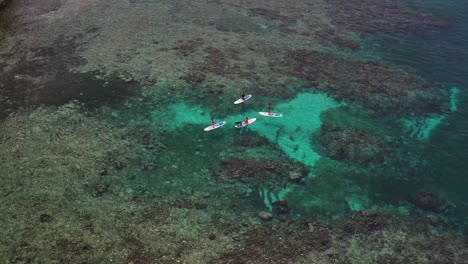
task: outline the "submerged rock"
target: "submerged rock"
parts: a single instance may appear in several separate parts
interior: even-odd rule
[[[285,214],[289,212],[289,208],[287,202],[285,201],[275,201],[272,205],[276,212],[278,212],[280,214]]]
[[[43,223],[48,223],[52,221],[52,216],[50,214],[46,213],[42,213],[39,218],[40,222]]]
[[[123,169],[125,166],[125,164],[121,161],[117,161],[115,164],[115,168],[119,170]]]
[[[264,211],[260,212],[258,216],[259,216],[260,219],[265,220],[270,220],[274,217],[273,216],[270,212],[269,212]]]
[[[109,192],[110,192],[110,185],[107,183],[100,183],[95,186],[94,187],[94,196],[96,197],[100,197]]]
[[[331,247],[331,233],[329,229],[320,225],[315,226],[313,233],[305,229],[300,225],[296,225],[298,223],[277,225],[273,222],[245,232],[243,235],[245,245],[240,249],[229,251],[212,263],[263,263],[258,261],[268,259],[268,263],[313,263],[309,261],[305,262],[297,261],[313,251],[314,254],[325,251]]]
[[[6,0],[0,0],[0,9],[6,6],[8,1]]]
[[[364,234],[372,232],[383,229],[385,227],[386,223],[382,215],[377,212],[359,211],[352,215],[350,219],[345,223],[344,228],[345,232],[353,234],[361,233]]]
[[[333,11],[329,13],[332,18],[333,24],[339,27],[343,27],[351,31],[368,34],[403,32],[414,32],[424,30],[433,30],[447,27],[447,22],[430,14],[421,13],[410,9],[403,6],[398,3],[399,1],[386,0],[382,1],[366,0],[349,0],[345,2],[337,0],[331,0],[327,2]]]
[[[262,159],[246,159],[233,158],[226,160],[222,160],[220,163],[221,169],[217,174],[217,176],[235,179],[249,180],[259,180],[288,178],[292,180],[298,181],[307,175],[307,171],[303,164],[298,163],[292,164],[283,161]]]
[[[421,192],[412,197],[410,201],[416,206],[421,209],[436,212],[440,212],[443,210],[444,204],[434,193],[428,192]]]
[[[99,173],[99,175],[104,176],[108,175],[108,170],[106,168],[102,168]]]

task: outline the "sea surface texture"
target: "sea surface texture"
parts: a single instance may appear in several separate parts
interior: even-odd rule
[[[468,263],[468,1],[446,0],[49,0],[0,0],[0,263],[121,263],[125,264],[220,263],[344,263],[351,264],[370,263]],[[247,100],[234,104],[243,94],[252,96]]]

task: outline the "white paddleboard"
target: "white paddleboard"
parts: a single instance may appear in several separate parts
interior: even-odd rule
[[[256,118],[250,118],[252,119],[248,119],[248,123],[243,122],[240,124],[236,124],[235,127],[237,128],[241,128],[251,124],[256,121]]]
[[[275,113],[269,112],[271,113],[265,112],[259,112],[260,115],[271,117],[282,117],[283,115],[279,113]]]
[[[221,127],[225,125],[226,123],[225,121],[222,121],[218,122],[213,125],[207,126],[209,127],[204,128],[204,131],[210,131]]]
[[[246,98],[244,99],[241,98],[234,102],[234,104],[239,104],[244,102],[248,100],[253,96],[251,95],[247,95],[243,98]]]

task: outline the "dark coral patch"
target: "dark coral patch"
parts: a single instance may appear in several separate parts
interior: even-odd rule
[[[327,250],[331,245],[331,232],[325,227],[319,224],[315,224],[313,229],[305,228],[301,226],[287,225],[254,229],[245,233],[245,246],[240,249],[228,252],[221,256],[218,263],[258,263],[259,260],[268,260],[268,263],[290,263],[302,257],[307,253],[314,252],[321,252]]]
[[[361,165],[380,164],[384,162],[386,158],[392,154],[392,144],[371,133],[359,130],[353,127],[344,128],[339,126],[328,123],[323,123],[321,128],[313,137],[313,142],[319,146],[318,150],[331,158],[337,160],[349,162]]]
[[[371,109],[379,111],[397,113],[408,113],[414,111],[440,112],[441,104],[435,93],[426,81],[419,77],[399,70],[390,66],[371,61],[358,61],[346,60],[330,53],[325,53],[313,51],[300,50],[296,50],[289,53],[291,74],[311,82],[319,85],[337,99],[342,99],[361,104]]]
[[[227,160],[222,160],[220,163],[220,169],[216,174],[218,177],[232,179],[259,181],[267,179],[271,180],[280,179],[286,179],[290,178],[290,175],[299,173],[302,179],[307,175],[307,170],[301,163],[293,164],[278,160],[254,159],[246,159],[232,158]]]
[[[359,42],[343,36],[343,35],[338,33],[334,28],[330,27],[323,27],[314,32],[313,33],[314,36],[319,39],[320,42],[326,45],[335,45],[342,48],[346,48],[355,51],[360,49],[360,45]]]
[[[7,1],[5,0],[0,0],[0,10],[6,6],[7,5]]]
[[[345,222],[344,227],[344,231],[347,233],[356,234],[360,233],[364,234],[372,232],[383,229],[386,225],[384,218],[380,213],[374,212],[360,211],[353,214],[350,219]]]
[[[444,202],[439,199],[434,193],[428,192],[420,192],[413,196],[410,200],[414,205],[421,209],[436,212],[440,212],[442,211],[444,206]]]
[[[387,33],[400,32],[414,32],[419,30],[432,29],[438,29],[446,27],[447,23],[443,20],[432,15],[420,13],[398,5],[398,1],[390,0],[377,1],[375,0],[349,0],[347,1],[333,0],[328,1],[330,8],[329,14],[332,18],[333,24],[340,27],[356,32],[365,33],[376,33],[383,32]]]
[[[270,20],[282,22],[289,24],[295,22],[295,19],[292,18],[285,15],[280,14],[278,11],[270,9],[259,7],[255,8],[250,8],[249,11],[252,15],[259,16],[264,18],[268,20]]]
[[[204,43],[202,39],[196,38],[198,39],[180,40],[176,41],[176,45],[172,48],[176,53],[179,57],[187,57],[193,54],[199,50],[203,45]]]

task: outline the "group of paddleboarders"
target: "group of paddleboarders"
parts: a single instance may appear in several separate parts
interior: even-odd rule
[[[246,115],[245,120],[241,121],[235,122],[235,126],[236,128],[240,128],[248,125],[256,121],[256,118],[249,119]],[[213,117],[211,117],[211,126],[207,127],[203,130],[208,131],[221,127],[225,124],[227,123],[225,121],[217,122],[216,124]],[[258,113],[264,116],[275,117],[280,117],[283,115],[281,114],[275,113],[271,113],[271,109],[272,107],[270,103],[269,104],[268,102],[267,107],[268,112],[260,112]],[[241,98],[234,102],[234,104],[239,104],[244,102],[248,100],[253,96],[249,95],[251,94],[247,95],[243,92],[242,91]]]
[[[240,122],[235,122],[235,126],[237,127],[241,127],[244,123],[244,125],[248,125],[249,123],[249,118],[247,117],[246,116],[243,122],[239,121]],[[241,95],[241,100],[244,101],[246,100],[246,96],[244,90]],[[270,113],[271,106],[269,102],[267,106],[268,110],[269,115]]]

